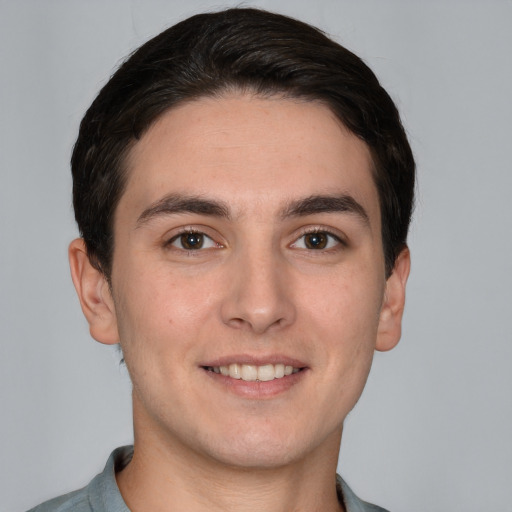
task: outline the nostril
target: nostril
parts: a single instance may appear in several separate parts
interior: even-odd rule
[[[235,329],[245,329],[260,334],[270,329],[282,328],[294,322],[295,316],[295,308],[290,288],[284,281],[286,276],[282,272],[279,277],[275,268],[270,276],[265,272],[252,270],[245,265],[245,271],[232,281],[231,285],[227,286],[225,295],[221,305],[220,313],[223,323]]]
[[[228,323],[231,327],[236,328],[243,328],[244,326],[247,322],[240,318],[232,318],[228,320]]]

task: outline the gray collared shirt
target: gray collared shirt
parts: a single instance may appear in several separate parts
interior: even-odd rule
[[[33,508],[28,512],[130,512],[122,497],[116,482],[115,473],[127,465],[131,459],[133,452],[132,445],[118,448],[112,452],[102,473],[98,474],[87,486],[81,489],[53,499]],[[338,498],[344,505],[347,512],[387,512],[384,508],[361,501],[341,478],[337,475],[337,486]]]

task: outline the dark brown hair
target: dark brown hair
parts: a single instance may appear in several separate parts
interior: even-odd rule
[[[391,273],[397,255],[405,246],[413,206],[415,167],[413,156],[396,107],[371,70],[358,57],[311,26],[291,18],[256,9],[239,8],[193,16],[171,27],[144,44],[125,61],[102,89],[82,120],[78,137],[72,154],[73,200],[76,219],[92,263],[110,279],[114,241],[113,230],[114,214],[126,182],[124,162],[130,149],[160,115],[177,104],[203,97],[219,95],[229,91],[248,91],[265,96],[275,95],[324,102],[349,130],[366,142],[372,153],[374,164],[374,179],[379,193],[386,272]]]

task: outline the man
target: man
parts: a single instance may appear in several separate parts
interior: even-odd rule
[[[389,350],[398,343],[410,262],[406,239],[413,201],[414,163],[396,108],[371,71],[361,60],[308,25],[285,17],[254,9],[232,9],[188,18],[146,43],[120,67],[92,104],[82,122],[72,158],[74,209],[82,237],[72,242],[69,251],[72,276],[92,337],[105,344],[120,344],[133,385],[134,446],[115,450],[103,471],[85,488],[36,507],[35,511],[285,511],[384,510],[359,500],[335,473],[344,420],[357,401],[367,379],[374,350]]]

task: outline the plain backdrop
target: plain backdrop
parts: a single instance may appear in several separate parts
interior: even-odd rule
[[[400,108],[418,162],[419,194],[410,240],[413,262],[402,341],[394,351],[377,355],[365,394],[346,422],[339,470],[360,496],[396,512],[512,511],[512,170],[510,153],[512,144],[512,1],[432,1],[260,0],[250,4],[292,15],[318,26],[359,55],[373,68]],[[98,91],[124,56],[162,29],[194,13],[235,4],[200,1],[104,0],[0,0],[0,499],[0,512],[20,512],[48,498],[84,486],[103,466],[111,450],[132,440],[129,380],[116,352],[91,340],[69,277],[66,245],[77,234],[71,210],[69,159],[80,119]]]

